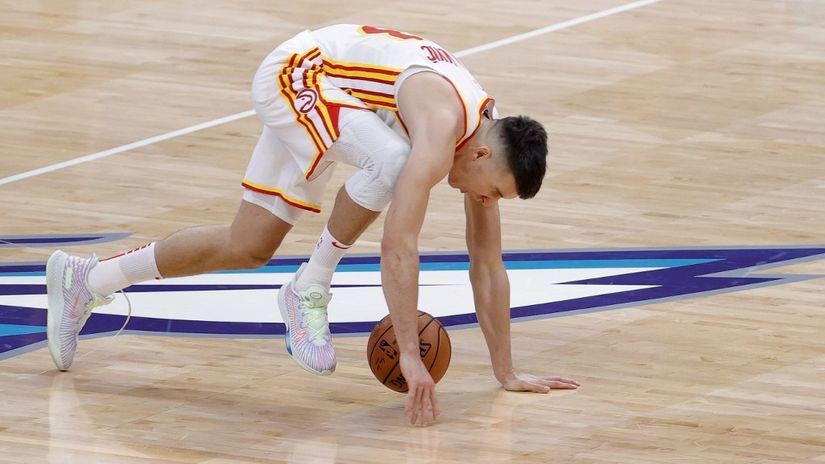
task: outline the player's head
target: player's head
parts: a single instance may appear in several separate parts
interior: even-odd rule
[[[448,179],[449,184],[485,204],[491,204],[501,198],[515,198],[530,199],[539,192],[546,171],[547,139],[546,131],[540,123],[526,116],[517,116],[494,120],[483,119],[482,124],[478,131],[457,153],[453,168],[450,172]]]

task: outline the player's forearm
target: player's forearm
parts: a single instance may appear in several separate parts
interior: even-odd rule
[[[385,240],[382,244],[381,264],[382,286],[392,319],[395,332],[401,353],[408,355],[419,356],[419,346],[417,318],[418,285],[419,277],[419,256],[417,248],[403,241]]]
[[[509,281],[503,265],[497,266],[471,266],[470,275],[472,285],[477,316],[488,347],[495,376],[502,384],[507,377],[513,373],[513,367],[511,349],[510,322]]]

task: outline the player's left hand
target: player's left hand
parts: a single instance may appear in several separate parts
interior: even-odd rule
[[[512,372],[501,382],[503,387],[509,391],[521,391],[541,393],[547,393],[552,389],[576,389],[581,385],[576,381],[571,379],[560,377],[543,377],[520,373]]]

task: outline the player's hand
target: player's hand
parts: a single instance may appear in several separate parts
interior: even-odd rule
[[[402,354],[400,361],[401,370],[409,388],[407,401],[404,413],[410,418],[410,423],[414,425],[427,426],[435,422],[439,414],[438,404],[436,396],[435,383],[419,356],[406,356]]]
[[[581,385],[576,381],[571,379],[560,377],[543,377],[520,373],[512,372],[501,382],[506,391],[520,391],[542,393],[547,393],[552,389],[576,389]]]

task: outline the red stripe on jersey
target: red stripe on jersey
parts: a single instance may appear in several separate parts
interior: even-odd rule
[[[474,136],[480,127],[481,123],[481,119],[483,118],[483,114],[489,102],[494,101],[491,97],[486,97],[482,102],[479,108],[479,122],[468,137],[457,146],[457,150],[462,146],[469,140]]]
[[[296,65],[296,67],[302,67],[304,60],[311,61],[316,58],[320,54],[320,50],[316,47],[315,47],[303,55],[301,57]]]
[[[265,194],[272,195],[276,196],[280,198],[285,202],[290,205],[297,208],[317,213],[320,213],[320,209],[300,204],[293,201],[286,197],[280,192],[267,190],[255,187],[245,182],[241,182],[243,187],[253,191]]]
[[[304,127],[309,134],[311,139],[317,150],[316,156],[325,150],[323,140],[312,122],[307,118],[296,110],[295,111],[296,102],[293,96],[294,91],[291,87],[292,83],[288,79],[286,75],[283,74],[279,77],[282,93],[289,103],[289,105],[296,117],[296,121]]]
[[[401,126],[404,130],[408,137],[409,137],[409,131],[401,116],[400,111],[396,110],[394,113]]]
[[[312,86],[317,92],[318,98],[321,104],[316,104],[315,109],[321,119],[328,134],[333,142],[336,140],[339,133],[337,126],[337,109],[336,111],[336,115],[333,117],[325,99],[323,97],[323,90],[319,82],[320,78],[320,73],[313,73]],[[329,118],[325,117],[322,111],[322,108],[330,112]]]
[[[334,134],[330,133],[330,136],[334,142],[340,134],[338,130],[338,123],[340,107],[335,105],[325,105],[330,117],[332,125],[332,130],[336,133]],[[324,154],[315,157],[310,168],[304,178],[309,179],[313,174]],[[316,105],[316,110],[324,122],[324,126],[329,134],[330,127],[327,127],[326,120],[318,109],[320,105]]]
[[[367,72],[372,73],[383,74],[389,76],[395,77],[399,75],[402,71],[386,70],[387,69],[372,68],[367,65],[365,66],[352,66],[335,63],[324,58],[323,62],[324,66],[327,66],[345,71]]]
[[[374,100],[366,98],[362,98],[356,97],[363,102],[374,107],[382,109],[388,109],[394,111],[397,109],[396,105],[387,103],[386,102]]]
[[[344,74],[340,74],[325,68],[324,73],[329,77],[341,79],[345,79],[353,81],[366,81],[389,85],[391,86],[395,84],[395,79],[385,79],[366,77],[348,75]]]
[[[381,92],[368,90],[352,87],[342,87],[343,90],[351,90],[360,93],[362,93],[378,97],[381,97],[390,99],[395,100],[395,96],[393,95]]]
[[[326,148],[323,140],[311,120],[297,111],[294,91],[292,84],[291,75],[299,55],[293,54],[279,76],[278,79],[282,94],[287,100],[289,105],[296,117],[296,121],[306,129],[311,139],[317,150],[316,157],[324,152]]]

